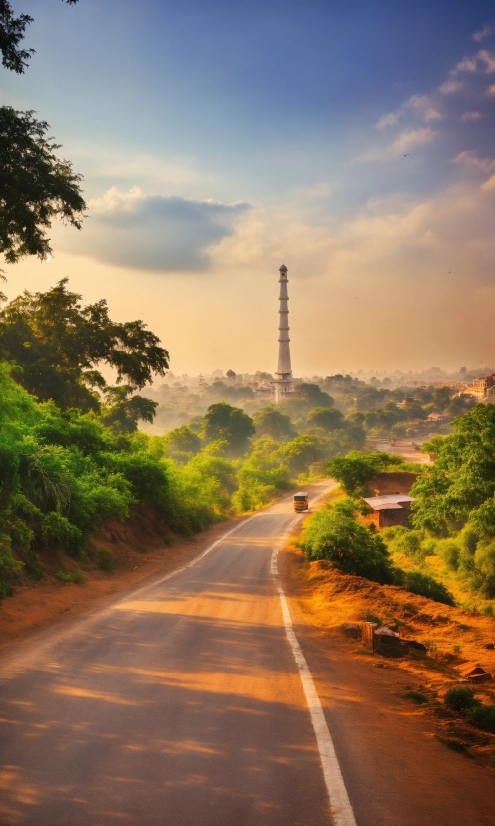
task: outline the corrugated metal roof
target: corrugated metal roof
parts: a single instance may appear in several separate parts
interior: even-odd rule
[[[414,501],[413,497],[401,494],[390,494],[388,495],[384,495],[377,497],[364,498],[364,501],[374,510],[390,510],[401,509],[403,504]]]

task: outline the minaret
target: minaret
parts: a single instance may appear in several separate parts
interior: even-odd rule
[[[275,401],[277,404],[281,402],[287,394],[292,392],[292,375],[290,353],[290,345],[288,316],[289,312],[288,307],[288,287],[287,268],[283,263],[279,270],[280,274],[279,282],[280,284],[280,291],[279,300],[280,304],[279,313],[279,345],[278,368],[276,372],[276,378],[274,382],[275,396]]]

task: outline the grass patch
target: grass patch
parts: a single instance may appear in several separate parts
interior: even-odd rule
[[[80,572],[66,572],[59,570],[54,572],[54,576],[59,580],[68,584],[82,584],[85,580],[83,576]]]
[[[404,698],[412,701],[418,704],[423,705],[429,702],[428,697],[421,692],[416,690],[407,690],[403,695]]]
[[[105,548],[99,548],[97,555],[97,567],[101,570],[105,572],[110,572],[114,570],[116,566],[116,562],[112,553],[109,549]]]

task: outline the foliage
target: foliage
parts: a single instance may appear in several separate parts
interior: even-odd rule
[[[207,442],[222,440],[231,448],[242,451],[247,447],[248,439],[256,433],[253,421],[242,409],[234,407],[224,402],[220,402],[210,406],[203,420],[203,435]]]
[[[343,413],[334,407],[327,408],[321,407],[315,407],[309,414],[307,418],[308,425],[312,427],[320,427],[327,431],[333,431],[342,427],[345,423]]]
[[[57,285],[46,292],[31,293],[27,292],[10,302],[0,313],[0,351],[4,358],[18,365],[13,374],[22,386],[41,400],[53,399],[61,409],[76,407],[86,411],[99,409],[99,399],[93,388],[106,389],[106,381],[97,368],[103,362],[116,370],[118,385],[125,379],[129,390],[143,387],[155,373],[163,376],[168,365],[168,352],[159,346],[159,339],[140,321],[116,323],[109,318],[106,300],[83,306],[81,296],[68,290],[68,279],[62,279]],[[109,393],[115,404],[123,403],[121,410],[123,421],[144,416],[149,420],[153,403],[130,403],[117,396],[120,391],[109,389]],[[120,414],[114,411],[117,422]]]
[[[144,421],[152,423],[158,404],[151,399],[136,395],[131,396],[132,388],[128,384],[110,388],[105,391],[106,405],[100,410],[100,418],[102,422],[116,433],[132,433],[137,431],[139,422]]]
[[[289,439],[295,436],[296,432],[289,416],[281,412],[273,404],[262,408],[253,415],[253,420],[256,430],[256,435],[260,437],[264,436],[268,436],[276,440],[284,440]]]
[[[475,691],[469,686],[452,686],[446,693],[444,697],[444,703],[457,712],[464,712],[476,705],[480,704],[475,695]]]
[[[418,500],[414,503],[412,520],[415,526],[427,528],[438,536],[457,530],[465,524],[472,513],[480,528],[488,536],[492,530],[491,509],[486,503],[492,501],[495,493],[495,406],[478,404],[468,414],[453,420],[454,434],[445,438],[438,448],[438,459],[413,486],[412,495]],[[476,510],[484,506],[481,512]]]
[[[468,709],[467,716],[475,725],[481,729],[495,734],[495,704],[482,704],[478,705],[474,705]]]
[[[333,507],[327,506],[312,517],[305,525],[301,546],[310,559],[326,559],[331,561],[337,568],[345,573],[353,574],[382,583],[392,582],[393,574],[388,550],[378,534],[374,531],[361,525],[356,521],[354,513],[355,507],[351,498],[337,501]]]
[[[19,112],[8,106],[0,106],[0,155],[2,159],[0,170],[0,250],[8,263],[14,263],[24,256],[33,254],[44,260],[52,251],[46,232],[56,217],[80,230],[85,205],[80,187],[81,176],[73,173],[71,162],[57,158],[55,151],[61,147],[47,136],[48,123],[34,119],[33,112]]]
[[[454,606],[455,602],[452,595],[445,585],[437,580],[432,576],[416,570],[403,570],[395,567],[394,572],[394,584],[411,593],[416,594],[446,605]]]
[[[9,0],[0,0],[0,51],[2,54],[2,63],[4,67],[19,74],[23,73],[29,59],[34,52],[34,49],[21,49],[19,45],[23,39],[27,25],[34,21],[30,15],[22,14],[16,18],[12,7]],[[78,0],[64,0],[67,4],[72,5],[78,2]]]
[[[328,465],[328,474],[340,482],[348,495],[363,495],[367,481],[371,480],[374,476],[391,468],[400,470],[405,461],[401,457],[381,452],[366,454],[352,449],[345,457],[336,456]]]
[[[394,526],[385,528],[381,531],[381,535],[392,553],[402,553],[418,562],[422,562],[426,554],[426,549],[423,544],[423,537],[420,531],[412,531],[402,526]]]

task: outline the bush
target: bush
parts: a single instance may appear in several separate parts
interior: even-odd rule
[[[397,552],[402,553],[419,562],[423,561],[426,554],[426,551],[422,544],[422,534],[418,531],[413,531],[401,526],[393,526],[382,530],[381,534],[388,546],[391,552]]]
[[[422,596],[437,602],[451,606],[456,605],[453,596],[443,583],[439,582],[431,576],[414,570],[407,571],[397,568],[394,570],[394,583],[404,590],[414,594]]]
[[[474,724],[481,729],[495,734],[495,704],[488,704],[486,705],[477,705],[468,709],[467,715]]]
[[[388,549],[377,533],[357,523],[355,516],[355,504],[350,498],[336,502],[333,507],[327,506],[308,520],[305,525],[301,546],[310,559],[328,559],[340,570],[345,573],[354,574],[383,584],[394,580]]]
[[[54,575],[57,579],[68,584],[81,584],[85,581],[83,575],[79,572],[64,572],[59,570],[54,573]]]
[[[475,706],[479,705],[479,701],[475,696],[474,690],[468,686],[454,686],[447,691],[444,697],[444,703],[454,710],[460,713],[464,713]]]
[[[115,560],[110,550],[106,548],[100,548],[97,553],[97,558],[98,568],[105,572],[110,572],[114,570],[116,565]]]

